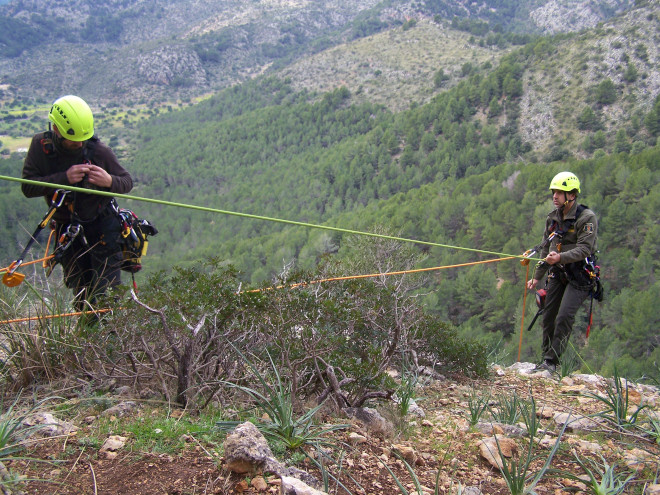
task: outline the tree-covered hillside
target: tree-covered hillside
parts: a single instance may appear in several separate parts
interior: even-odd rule
[[[657,30],[658,19],[645,8],[644,29],[630,31],[617,50],[630,56],[626,67],[607,64],[589,75],[589,84],[561,82],[564,73],[545,75],[549,60],[568,60],[558,54],[582,53],[584,40],[612,39],[616,26],[572,36],[540,38],[512,51],[496,63],[464,64],[460,81],[444,90],[440,66],[429,84],[438,93],[426,102],[414,103],[399,113],[342,85],[328,92],[299,89],[290,78],[261,77],[218,93],[186,109],[154,117],[135,128],[135,149],[122,158],[135,179],[134,195],[268,217],[362,231],[383,230],[403,237],[457,248],[419,246],[428,267],[480,260],[485,256],[461,248],[517,255],[540,241],[543,220],[549,209],[547,186],[554,173],[569,168],[583,179],[584,200],[599,216],[601,223],[601,258],[607,293],[605,302],[595,307],[596,329],[586,352],[595,371],[610,364],[608,353],[618,357],[628,373],[645,374],[657,359],[657,319],[650,310],[658,289],[654,273],[657,256],[658,137],[660,133],[660,103],[657,80],[657,48],[635,36]],[[155,224],[161,233],[152,240],[142,276],[212,255],[236,266],[243,281],[253,283],[271,280],[288,265],[311,268],[328,255],[342,255],[347,242],[338,232],[161,205],[121,201]],[[422,297],[430,311],[458,326],[463,334],[482,338],[495,350],[498,346],[513,355],[525,275],[516,260],[438,272],[431,277]],[[14,258],[43,213],[46,205],[22,197],[16,183],[2,183],[2,208],[8,220],[0,240],[7,264]],[[3,174],[19,177],[22,159],[17,155],[1,162]],[[525,341],[524,355],[532,359],[540,345],[538,325]],[[539,149],[536,135],[558,122],[551,145]],[[534,123],[530,117],[544,100],[549,108],[558,101],[562,104]],[[627,68],[643,64],[645,77],[634,78]],[[600,57],[584,61],[587,68],[599,66]]]
[[[588,346],[583,348],[586,326],[587,303],[577,322],[573,341],[593,369],[611,372],[614,361],[631,376],[657,375],[660,358],[658,331],[660,320],[654,309],[660,290],[658,278],[660,229],[657,212],[660,200],[660,148],[656,146],[636,154],[620,153],[589,160],[540,164],[532,163],[504,164],[468,178],[434,183],[341,217],[333,222],[359,229],[368,229],[375,225],[385,225],[406,237],[470,248],[476,247],[506,254],[518,254],[540,243],[546,214],[552,209],[547,188],[554,173],[568,169],[580,176],[583,192],[580,201],[593,209],[599,218],[599,260],[606,293],[604,303],[594,303],[594,325]],[[504,336],[503,346],[510,358],[516,358],[526,271],[516,260],[440,271],[432,284],[437,291],[425,297],[428,307],[444,318],[460,326],[465,335],[484,338],[493,350]],[[424,266],[431,267],[491,258],[448,248],[431,248]],[[540,341],[540,324],[533,331],[524,335],[523,359],[532,360],[538,356]],[[530,295],[526,316],[528,325],[536,309]]]
[[[554,47],[544,38],[505,57],[497,69],[477,68],[464,82],[434,98],[431,102],[397,114],[367,103],[355,104],[351,93],[345,87],[323,95],[294,92],[289,84],[270,78],[235,87],[188,110],[154,119],[140,128],[141,149],[135,154],[133,169],[140,194],[241,212],[315,223],[329,220],[337,215],[437,181],[456,179],[485,172],[499,163],[519,161],[523,156],[532,162],[548,162],[571,155],[551,152],[539,157],[520,125],[524,75]],[[280,225],[228,217],[219,221],[206,215],[181,213],[181,218],[169,216],[160,245],[167,246],[156,265],[212,253],[235,260],[251,280],[260,280],[279,270],[289,259],[299,258],[305,240],[290,238],[282,246],[264,253],[264,243],[253,243],[253,238],[281,229]],[[639,125],[625,133],[600,133],[597,148],[590,150],[596,156],[623,151],[638,151],[656,142],[658,134],[658,108],[650,108],[639,116]],[[303,252],[302,264],[311,264],[319,252]],[[332,250],[332,243],[321,243],[322,247]],[[222,240],[212,246],[205,239]]]

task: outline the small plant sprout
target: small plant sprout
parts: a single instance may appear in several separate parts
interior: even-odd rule
[[[498,453],[501,460],[501,465],[500,470],[509,491],[512,495],[536,495],[535,487],[550,469],[552,460],[560,445],[561,439],[568,423],[567,421],[564,425],[558,436],[552,449],[541,468],[535,472],[530,470],[533,462],[544,457],[539,454],[535,453],[536,442],[534,436],[529,436],[525,452],[521,454],[518,460],[514,459],[508,460],[503,455],[497,435],[495,437]]]
[[[486,396],[477,394],[473,388],[468,399],[468,406],[470,415],[469,420],[470,426],[474,426],[480,421],[482,416],[484,412],[488,410],[488,406],[490,399],[490,395]]]
[[[497,403],[495,408],[489,408],[491,415],[495,421],[505,424],[515,425],[520,418],[522,403],[515,390],[512,395],[500,394],[497,399]]]

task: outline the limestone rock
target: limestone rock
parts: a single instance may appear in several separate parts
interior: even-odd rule
[[[424,418],[427,416],[426,415],[423,409],[413,400],[411,400],[409,405],[408,414],[420,418]]]
[[[364,408],[344,408],[343,410],[346,415],[362,422],[370,433],[383,438],[389,438],[393,436],[394,428],[393,424],[382,417],[378,411],[371,408],[366,407]]]
[[[512,457],[513,454],[517,452],[517,445],[512,439],[505,437],[493,437],[489,437],[479,442],[479,449],[482,456],[487,461],[494,467],[501,469],[503,466],[503,462],[502,457]]]
[[[303,482],[295,478],[284,476],[282,478],[282,483],[280,489],[280,495],[327,495],[326,492],[323,492],[309,486]]]
[[[127,415],[137,408],[137,403],[130,401],[123,401],[105,410],[100,414],[103,416],[111,416],[122,417]]]
[[[476,429],[483,433],[487,435],[492,435],[496,433],[504,434],[509,437],[521,437],[526,435],[526,429],[516,425],[511,425],[502,423],[494,422],[480,422],[476,424]]]
[[[624,461],[627,467],[638,472],[647,468],[653,471],[660,469],[660,459],[646,451],[636,448],[634,448],[625,452]]]
[[[113,436],[108,437],[100,448],[100,452],[104,452],[111,451],[113,452],[118,450],[124,446],[127,440],[126,437],[115,435],[111,435]]]
[[[396,452],[410,465],[414,465],[417,459],[417,455],[413,448],[402,444],[394,445],[393,444],[392,449]]]
[[[268,487],[268,485],[265,480],[262,476],[258,476],[254,478],[253,478],[250,484],[255,490],[260,491],[266,491]]]
[[[275,472],[278,464],[273,455],[264,437],[254,424],[246,422],[237,426],[235,430],[227,436],[225,443],[225,453],[226,467],[231,471],[239,474],[254,473],[258,471],[271,471]]]
[[[237,426],[234,431],[227,436],[224,446],[225,454],[225,465],[227,469],[238,474],[253,474],[267,472],[274,473],[281,477],[297,478],[307,485],[315,487],[321,484],[310,474],[294,467],[288,467],[279,462],[273,455],[263,435],[253,423],[245,422]]]
[[[568,413],[556,413],[553,419],[560,428],[565,424],[568,431],[592,431],[601,427],[601,423],[597,418],[578,415],[572,415]]]
[[[353,432],[349,434],[349,436],[348,440],[351,445],[358,445],[367,442],[367,438],[364,436],[354,432]]]
[[[75,434],[74,433],[78,430],[75,426],[62,420],[57,419],[52,413],[46,412],[40,412],[31,415],[24,419],[23,425],[27,427],[32,427],[35,431],[41,435],[51,437]]]

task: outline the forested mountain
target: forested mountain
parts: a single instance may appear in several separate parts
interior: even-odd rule
[[[540,241],[543,220],[551,207],[547,188],[552,175],[567,168],[581,176],[585,202],[601,219],[600,255],[607,292],[604,304],[595,306],[596,323],[587,353],[595,372],[611,364],[615,356],[628,373],[642,375],[658,361],[657,318],[651,310],[660,290],[655,273],[657,267],[659,179],[657,138],[660,133],[658,13],[653,3],[639,2],[635,9],[594,28],[575,33],[517,38],[515,33],[476,22],[411,17],[388,30],[354,39],[343,48],[355,58],[342,59],[333,47],[268,74],[224,90],[185,109],[155,116],[131,130],[133,147],[122,157],[136,180],[135,195],[252,214],[364,231],[382,229],[395,235],[457,248],[420,246],[426,268],[488,258],[459,247],[517,255]],[[212,255],[236,265],[246,283],[270,280],[288,264],[311,269],[324,255],[344,255],[345,237],[334,232],[131,201],[125,204],[155,223],[160,232],[151,244],[144,274]],[[459,326],[464,335],[478,337],[513,354],[520,317],[525,269],[515,260],[490,265],[440,271],[430,277],[424,299],[430,311]],[[16,252],[43,213],[21,195],[15,184],[1,183],[0,206],[9,221],[0,245],[4,253]],[[386,53],[391,42],[405,57],[411,53],[405,46],[432,42],[431,32],[455,41],[442,47],[453,59],[436,58],[394,79],[387,77],[397,71],[369,43]],[[0,162],[2,174],[17,176],[22,157],[18,153]],[[524,356],[532,360],[540,344],[538,325],[525,341]],[[381,15],[403,4],[388,2],[371,6]],[[416,91],[400,88],[399,81],[417,77]],[[576,343],[585,327],[580,319]]]
[[[284,66],[296,58],[403,24],[413,19],[442,19],[455,22],[478,33],[487,31],[489,22],[497,32],[537,32],[572,31],[593,26],[631,6],[632,0],[603,0],[584,2],[522,0],[489,0],[477,3],[466,0],[427,0],[420,2],[408,0],[313,1],[291,2],[287,1],[167,0],[110,1],[101,3],[90,0],[14,0],[0,7],[0,85],[3,99],[17,98],[28,101],[52,101],[53,95],[72,91],[102,103],[113,102],[125,105],[128,100],[160,103],[203,94],[247,79],[265,71]]]

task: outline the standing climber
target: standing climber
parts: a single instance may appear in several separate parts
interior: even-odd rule
[[[77,96],[69,95],[56,99],[47,115],[53,128],[33,136],[24,164],[22,175],[25,179],[123,194],[128,193],[132,188],[132,179],[129,173],[121,166],[112,150],[95,136],[92,111],[85,101]],[[74,291],[77,310],[92,309],[99,295],[120,283],[120,267],[122,259],[119,243],[120,237],[120,219],[116,212],[113,198],[105,196],[76,192],[71,192],[55,213],[54,220],[57,237],[60,241],[57,259],[63,266],[65,284]],[[22,184],[22,192],[27,197],[44,196],[48,203],[56,187]]]
[[[589,294],[594,284],[587,267],[591,264],[586,260],[595,256],[597,240],[597,219],[594,213],[587,207],[576,202],[581,189],[579,179],[572,172],[561,172],[552,179],[549,188],[552,192],[552,199],[555,209],[549,213],[546,221],[544,235],[544,245],[540,254],[542,260],[537,265],[532,279],[527,282],[527,289],[534,289],[547,272],[547,291],[542,323],[543,331],[542,349],[543,353],[543,360],[535,369],[539,371],[545,370],[555,372],[568,342],[577,311]]]

